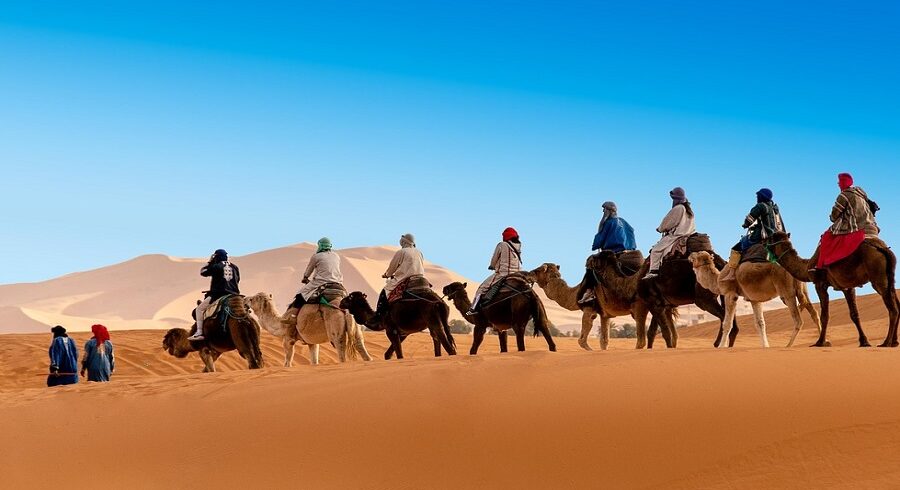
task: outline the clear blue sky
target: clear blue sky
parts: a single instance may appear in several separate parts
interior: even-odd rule
[[[646,251],[656,240],[654,228],[669,206],[668,189],[682,185],[695,205],[700,230],[711,234],[720,251],[737,241],[742,220],[761,185],[772,188],[802,254],[811,254],[837,192],[835,173],[848,170],[884,209],[878,216],[888,243],[898,244],[900,129],[900,2],[669,1],[645,2],[437,2],[419,0],[383,2],[5,2],[0,8],[0,216],[0,283],[32,281],[105,265],[147,253],[204,257],[220,246],[237,255],[330,236],[338,247],[395,244],[401,233],[414,232],[426,257],[478,280],[485,276],[489,255],[504,226],[516,226],[523,237],[526,267],[555,260],[570,280],[578,280],[604,201],[613,199],[637,231],[638,245]]]

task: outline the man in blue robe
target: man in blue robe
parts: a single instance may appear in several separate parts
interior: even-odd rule
[[[592,250],[597,251],[610,251],[616,253],[636,249],[636,244],[634,236],[634,231],[631,225],[617,215],[617,205],[613,202],[609,201],[602,204],[603,216],[598,227],[598,231],[594,238]]]
[[[78,358],[78,354],[76,345],[73,339],[69,338],[64,327],[58,325],[50,329],[54,336],[49,349],[50,365],[50,373],[47,380],[47,385],[51,387],[61,385],[74,384],[78,382],[77,366]]]

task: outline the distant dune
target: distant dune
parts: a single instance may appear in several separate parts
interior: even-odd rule
[[[73,331],[89,331],[92,324],[101,323],[113,330],[164,329],[189,325],[190,313],[202,291],[208,287],[208,281],[198,275],[206,259],[176,258],[163,255],[146,255],[118,264],[89,271],[70,274],[43,282],[0,286],[0,333],[21,333],[45,331],[52,325],[61,324]],[[304,243],[233,258],[242,270],[241,292],[251,294],[262,291],[273,293],[279,307],[284,307],[293,297],[300,284],[301,276],[315,248],[312,244]],[[397,248],[381,246],[338,250],[342,258],[342,269],[347,289],[366,292],[373,306],[384,282],[381,276]],[[471,297],[482,278],[468,279],[429,261],[426,265],[427,276],[438,292],[445,285],[455,281],[468,282]],[[549,317],[562,330],[580,329],[580,314],[564,310],[551,301],[546,301]],[[451,309],[452,318],[461,318],[455,309]]]

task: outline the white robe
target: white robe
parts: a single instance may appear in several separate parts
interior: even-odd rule
[[[340,268],[341,259],[339,255],[332,251],[317,252],[311,257],[303,277],[311,280],[306,284],[302,285],[298,292],[307,301],[312,293],[321,286],[327,283],[343,283],[343,277]]]
[[[479,287],[475,296],[480,296],[492,286],[501,278],[521,270],[521,262],[518,254],[515,252],[521,252],[521,244],[517,244],[503,241],[499,243],[495,248],[489,268],[495,272],[484,281]]]
[[[650,254],[650,271],[657,271],[663,258],[671,250],[675,242],[681,237],[691,235],[696,232],[695,221],[693,216],[688,215],[685,206],[677,205],[668,212],[657,229],[657,231],[663,234],[662,238],[652,248]]]
[[[384,289],[386,295],[390,295],[392,291],[396,288],[398,284],[410,277],[418,275],[424,276],[425,272],[423,255],[416,247],[404,247],[397,251],[394,255],[387,269],[382,277],[387,279]]]

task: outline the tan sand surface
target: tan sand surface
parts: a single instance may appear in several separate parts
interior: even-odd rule
[[[387,345],[383,334],[367,332],[367,344],[378,361],[335,364],[332,350],[323,348],[323,365],[313,367],[300,360],[293,369],[280,368],[281,348],[272,336],[264,335],[264,354],[271,367],[249,372],[233,352],[222,357],[218,374],[197,374],[201,362],[194,356],[180,361],[162,354],[159,331],[113,331],[119,366],[113,383],[42,389],[49,335],[0,335],[0,468],[4,488],[98,487],[135,488],[529,488],[896,488],[900,482],[899,349],[855,348],[855,331],[846,322],[846,307],[838,301],[831,336],[835,348],[809,349],[816,332],[807,328],[795,348],[760,349],[750,321],[743,317],[738,347],[729,351],[710,349],[712,326],[682,328],[679,350],[634,351],[632,340],[615,340],[608,352],[583,352],[569,339],[558,339],[560,352],[549,353],[542,339],[528,338],[526,353],[498,354],[496,337],[488,337],[480,355],[432,358],[430,338],[424,334],[412,335],[404,345],[408,360],[385,362],[379,358]],[[860,311],[872,341],[882,341],[887,323],[876,298],[865,297]],[[786,343],[788,323],[775,312],[768,314],[773,346]],[[457,335],[457,344],[466,352],[472,337]],[[74,334],[80,344],[87,334]]]

